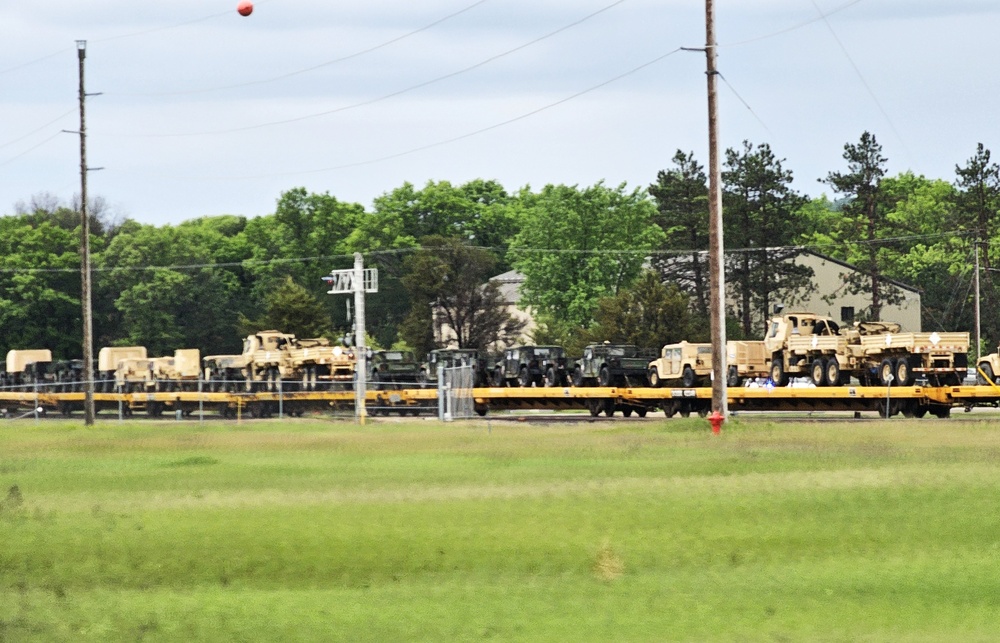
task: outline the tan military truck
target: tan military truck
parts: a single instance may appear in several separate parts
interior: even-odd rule
[[[758,341],[729,340],[727,344],[727,385],[731,387],[737,387],[742,385],[748,380],[768,377],[770,373],[771,357],[763,343]]]
[[[7,387],[21,388],[29,386],[33,387],[37,384],[43,384],[48,380],[47,376],[52,360],[51,350],[46,349],[9,350],[6,356],[6,367],[0,378],[0,386]]]
[[[211,390],[256,390],[277,391],[280,385],[282,390],[312,390],[321,386],[332,386],[334,382],[349,384],[353,379],[356,359],[352,351],[339,346],[334,346],[325,338],[296,339],[295,335],[268,329],[249,336],[245,339],[242,354],[207,356],[204,360],[205,380],[209,382]]]
[[[95,375],[95,391],[112,392],[118,386],[117,374],[119,362],[133,359],[144,360],[148,358],[145,346],[128,346],[126,347],[104,347],[100,349],[98,356],[98,369]]]
[[[1000,373],[1000,348],[998,351],[990,354],[981,356],[977,364],[977,372],[976,374],[977,384],[983,385],[1000,383],[1000,379],[997,378]]]
[[[185,390],[196,391],[198,379],[201,373],[200,354],[199,349],[178,349],[173,356],[150,358],[127,358],[119,360],[116,372],[116,385],[118,390],[124,392],[148,392]]]
[[[791,377],[808,377],[815,386],[847,385],[853,376],[863,385],[881,385],[910,386],[918,374],[926,376],[931,385],[949,385],[959,383],[966,372],[969,334],[962,332],[903,333],[899,324],[888,322],[860,322],[843,332],[835,321],[828,317],[807,312],[791,312],[772,319],[768,334],[762,343],[771,358],[770,377],[777,386],[787,386]]]
[[[690,343],[686,341],[662,346],[660,357],[648,363],[648,377],[651,387],[659,387],[665,384],[679,384],[685,388],[689,388],[707,383],[710,379],[712,371],[712,345],[708,343]]]

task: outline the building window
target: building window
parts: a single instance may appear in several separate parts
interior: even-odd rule
[[[841,321],[845,323],[853,323],[855,318],[855,311],[854,307],[846,306],[841,308]]]

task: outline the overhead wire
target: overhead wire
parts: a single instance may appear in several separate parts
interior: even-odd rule
[[[192,270],[218,268],[234,268],[301,263],[353,258],[353,253],[334,254],[303,257],[290,257],[267,259],[249,259],[233,262],[213,262],[209,263],[123,266],[92,266],[93,272],[104,272],[121,271],[130,272],[164,270]],[[654,250],[630,249],[605,249],[525,248],[494,246],[468,246],[474,249],[525,254],[551,254],[617,256],[664,256],[689,254],[693,252],[707,252],[707,250],[689,249]],[[969,236],[968,230],[917,235],[909,235],[869,241],[852,242],[862,244],[879,242],[894,243],[906,241],[934,239],[944,237]],[[825,247],[825,243],[781,246],[726,249],[725,254],[734,254],[767,251],[805,251]],[[79,266],[71,268],[0,268],[0,273],[56,273],[79,272]],[[368,251],[361,253],[366,257],[395,256],[417,252],[428,248],[421,246]]]
[[[0,167],[5,166],[35,150],[36,149],[46,144],[63,134],[63,131],[59,131],[24,151],[0,163]]]
[[[844,4],[829,11],[823,16],[806,20],[795,24],[789,27],[767,34],[744,40],[727,43],[722,43],[718,45],[721,48],[735,47],[758,42],[786,34],[825,19],[825,16],[829,16],[833,15],[862,2],[864,0],[852,0]]]
[[[460,75],[476,69],[541,42],[579,25],[627,1],[628,0],[617,0],[581,18],[522,44],[455,71],[370,99],[332,109],[291,118],[226,129],[196,132],[160,134],[120,134],[106,133],[105,136],[116,136],[132,138],[166,138],[200,136],[234,133],[299,122],[371,105]]]
[[[681,51],[681,48],[677,48],[604,81],[556,101],[506,120],[460,135],[403,151],[371,159],[315,169],[240,176],[222,176],[174,177],[192,180],[245,180],[314,174],[364,166],[402,157],[476,136],[528,118],[597,90],[651,66]]]
[[[912,155],[909,150],[904,139],[858,66],[844,44],[837,34],[829,20],[827,14],[824,14],[816,2],[816,0],[811,0],[814,7],[820,15],[823,22],[843,54],[887,123],[899,141],[906,156],[912,159]]]
[[[317,70],[332,65],[359,57],[382,49],[429,30],[445,22],[469,11],[490,0],[478,0],[473,3],[411,31],[374,45],[346,55],[304,68],[267,78],[210,88],[175,91],[141,93],[123,92],[105,92],[108,96],[146,97],[188,95],[241,88],[274,82]]]
[[[30,131],[19,137],[11,140],[5,143],[0,144],[0,149],[15,144],[28,137],[58,122],[73,113],[77,112],[78,108],[75,107],[62,114],[54,119],[35,129]]]

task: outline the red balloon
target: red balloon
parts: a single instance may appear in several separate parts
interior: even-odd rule
[[[238,5],[237,9],[240,15],[244,16],[248,16],[252,13],[253,9],[253,4],[248,0],[242,0]]]

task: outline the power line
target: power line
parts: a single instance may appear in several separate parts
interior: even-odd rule
[[[381,96],[345,106],[292,118],[227,129],[197,132],[162,134],[104,134],[108,136],[164,138],[215,135],[246,131],[278,125],[288,124],[343,112],[365,106],[371,105],[460,75],[476,69],[557,35],[580,24],[627,1],[617,0],[575,21],[527,42],[463,68]]]
[[[681,48],[677,48],[604,81],[559,100],[501,122],[450,138],[392,154],[366,160],[317,169],[272,173],[258,175],[204,177],[206,176],[174,177],[188,180],[248,180],[302,175],[329,172],[373,164],[409,155],[469,138],[528,118],[597,90],[651,66],[681,51]]]
[[[355,52],[308,67],[268,78],[211,88],[165,92],[137,93],[107,92],[109,96],[146,97],[187,95],[234,89],[269,83],[289,78],[362,56],[379,50],[431,29],[476,7],[490,0],[479,0],[443,17],[437,19],[423,26],[388,40]]]
[[[791,32],[823,20],[827,17],[860,3],[863,0],[852,0],[830,11],[823,16],[806,20],[781,30],[757,37],[741,41],[721,44],[717,46],[724,48],[740,46],[757,42],[768,39]]]
[[[0,167],[5,166],[22,157],[60,136],[64,132],[59,131],[35,145],[17,155],[10,158],[0,163]]]
[[[78,108],[74,107],[51,121],[35,129],[30,131],[23,135],[17,138],[2,144],[0,144],[0,149],[12,145],[58,122],[67,116],[76,112]]]
[[[814,7],[820,16],[832,36],[877,107],[880,112],[900,142],[907,157],[912,159],[912,155],[907,146],[905,141],[886,111],[868,82],[833,28],[826,15],[821,10],[815,0],[811,0]]]
[[[223,268],[242,268],[258,266],[304,263],[354,258],[352,253],[302,257],[292,257],[268,259],[250,259],[234,262],[212,262],[208,263],[126,266],[104,266],[91,268],[96,272],[137,272],[163,270],[193,270]],[[600,249],[526,248],[491,246],[467,246],[474,249],[519,254],[549,254],[615,256],[669,256],[708,252],[702,249],[645,250],[637,249]],[[860,245],[879,243],[892,243],[948,237],[952,238],[971,235],[970,231],[950,231],[938,233],[902,236],[876,240],[851,242]],[[815,244],[726,249],[725,253],[730,255],[768,251],[807,251],[834,245],[843,246],[847,243]],[[79,268],[0,268],[0,273],[34,274],[39,273],[77,273]],[[362,252],[367,257],[397,256],[434,248],[414,246],[410,247]],[[999,273],[1000,269],[990,269]]]

